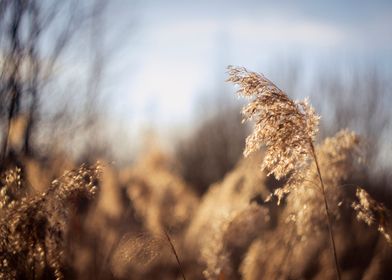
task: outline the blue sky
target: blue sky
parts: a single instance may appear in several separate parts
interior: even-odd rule
[[[114,108],[117,116],[127,121],[131,119],[130,125],[144,125],[151,122],[169,126],[186,122],[192,117],[196,102],[202,95],[223,87],[225,76],[225,67],[230,64],[245,66],[268,74],[273,64],[282,63],[286,60],[296,59],[308,68],[348,63],[372,63],[390,69],[392,64],[392,1],[220,1],[186,1],[119,1],[113,1],[107,12],[109,31],[115,32],[117,27],[121,30],[121,50],[115,55],[111,68],[112,76],[108,75],[110,94],[118,97]],[[128,21],[132,23],[129,28],[120,29],[121,24]]]

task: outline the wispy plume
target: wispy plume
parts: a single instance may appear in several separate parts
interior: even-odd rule
[[[252,134],[247,137],[244,155],[246,156],[260,149],[263,144],[266,148],[266,154],[262,165],[262,169],[267,171],[269,175],[273,174],[277,180],[287,179],[287,183],[284,188],[274,191],[280,201],[297,183],[303,179],[303,170],[309,166],[309,160],[312,156],[312,142],[315,138],[318,131],[319,117],[308,103],[307,100],[301,101],[293,101],[281,90],[263,75],[246,70],[245,68],[229,66],[228,69],[229,76],[228,81],[239,86],[237,93],[241,96],[252,98],[251,102],[243,108],[242,113],[244,117],[243,121],[254,120],[255,124]]]
[[[77,169],[69,171],[59,178],[53,181],[46,192],[31,196],[26,196],[23,192],[25,184],[18,168],[7,172],[0,180],[2,184],[0,195],[0,279],[27,279],[31,278],[38,279],[49,273],[50,277],[56,279],[64,279],[64,271],[66,243],[66,237],[69,227],[69,221],[72,215],[70,208],[74,203],[83,198],[90,198],[96,193],[101,166],[97,164],[90,167],[83,165]]]
[[[378,202],[371,197],[365,190],[361,188],[357,188],[356,192],[356,196],[358,200],[352,203],[352,207],[356,212],[357,220],[365,222],[368,226],[376,225],[378,230],[384,237],[390,246],[392,246],[392,215],[390,211],[383,204]]]
[[[341,279],[333,234],[331,216],[326,196],[325,188],[313,142],[318,132],[319,117],[311,106],[305,101],[293,101],[279,88],[261,74],[249,71],[244,68],[229,66],[228,71],[229,76],[228,81],[239,85],[238,95],[254,99],[248,105],[243,108],[244,121],[255,120],[255,126],[252,133],[246,140],[245,156],[259,149],[264,144],[266,148],[266,152],[262,167],[269,175],[273,174],[277,180],[285,179],[285,186],[277,189],[274,193],[278,198],[278,203],[288,193],[304,181],[312,159],[314,160],[321,188],[324,205],[329,232],[333,257],[335,265],[337,279]]]

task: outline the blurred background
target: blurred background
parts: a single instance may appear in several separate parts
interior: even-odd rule
[[[107,3],[103,1],[66,1],[60,4],[49,1],[9,1],[3,0],[1,9],[2,115],[2,142],[5,143],[7,120],[23,115],[26,123],[26,133],[22,151],[40,151],[57,144],[75,159],[90,153],[91,149],[109,154],[120,163],[129,162],[144,144],[146,134],[153,132],[161,144],[172,151],[179,150],[180,158],[190,160],[191,149],[184,153],[184,144],[200,150],[192,152],[204,156],[208,154],[188,141],[204,141],[202,137],[213,138],[214,125],[223,129],[216,118],[227,115],[227,109],[233,117],[227,120],[228,130],[239,132],[238,119],[235,115],[238,102],[225,82],[227,65],[239,65],[263,73],[294,98],[308,97],[323,117],[321,135],[329,135],[346,126],[365,136],[372,156],[369,164],[374,171],[386,173],[391,163],[390,121],[391,87],[390,82],[392,55],[392,5],[387,1],[370,2],[366,1],[332,1],[325,3],[309,1],[269,3],[261,1],[114,1]],[[234,149],[227,160],[232,161],[239,156],[241,148]],[[10,88],[17,87],[17,98],[11,97]],[[239,140],[233,140],[234,147],[240,144]]]
[[[0,135],[1,173],[15,166],[21,169],[30,194],[36,194],[46,189],[52,180],[81,163],[92,163],[99,159],[105,165],[98,201],[93,203],[82,202],[73,213],[76,218],[69,223],[70,233],[76,233],[77,237],[67,253],[67,266],[64,270],[68,276],[83,279],[127,279],[130,270],[141,279],[152,279],[165,269],[167,278],[180,275],[176,261],[166,261],[171,251],[162,242],[150,237],[168,228],[183,255],[192,252],[192,242],[204,228],[196,217],[206,217],[216,200],[223,213],[245,208],[231,224],[236,232],[243,215],[259,221],[266,217],[260,209],[265,193],[278,184],[272,179],[260,179],[258,165],[262,160],[241,163],[242,152],[251,127],[241,123],[241,109],[245,101],[236,97],[234,86],[226,84],[228,65],[243,66],[250,70],[262,73],[294,99],[308,98],[321,116],[319,142],[346,127],[361,135],[361,159],[365,163],[360,172],[348,177],[365,188],[385,205],[392,206],[392,125],[392,1],[344,1],[247,1],[217,0],[182,1],[68,0],[62,1],[40,0],[0,0]],[[196,264],[198,257],[190,254],[184,265],[190,279],[199,279],[203,267]],[[269,226],[283,236],[285,231],[277,228],[280,212],[273,207]],[[229,232],[224,236],[237,252],[248,249],[250,242],[237,243],[230,239]],[[164,250],[160,257],[135,255],[147,245],[149,253]],[[131,256],[125,262],[117,248],[130,248]],[[252,230],[248,228],[250,241],[256,238]],[[236,258],[231,265],[238,268],[240,260]],[[376,270],[384,277],[390,270]],[[237,174],[249,179],[235,181]],[[389,261],[391,255],[377,257]],[[81,257],[75,261],[72,254]]]
[[[1,49],[1,137],[4,156],[7,150],[44,155],[54,148],[63,150],[71,161],[103,154],[120,164],[130,163],[146,144],[146,138],[154,137],[168,151],[177,155],[184,163],[182,169],[185,177],[203,189],[231,168],[240,156],[246,128],[240,126],[238,112],[241,104],[233,94],[234,90],[225,83],[227,65],[238,65],[263,73],[294,98],[308,97],[321,115],[321,139],[345,127],[355,130],[366,139],[371,173],[376,172],[378,180],[386,180],[391,166],[391,129],[390,125],[392,42],[392,4],[388,1],[330,1],[326,3],[311,1],[269,3],[264,1],[109,1],[65,1],[59,4],[48,1],[12,1],[2,0],[1,5],[0,45]],[[18,121],[20,143],[8,143],[8,128],[12,129],[10,119]],[[204,165],[218,160],[220,167],[213,171]],[[203,174],[189,175],[194,168]],[[192,177],[207,177],[204,182]]]

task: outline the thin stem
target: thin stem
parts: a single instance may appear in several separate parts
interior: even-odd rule
[[[186,280],[186,279],[181,263],[178,255],[170,237],[166,230],[163,230],[166,237],[169,243],[174,254],[181,272],[182,276],[183,279]]]
[[[317,157],[315,151],[314,146],[312,141],[310,141],[310,144],[312,152],[316,165],[317,171],[320,181],[322,189],[324,203],[327,219],[328,226],[331,245],[333,253],[334,262],[335,264],[336,276],[338,280],[342,279],[341,278],[341,275],[338,263],[335,242],[333,235],[332,223],[329,209],[326,197],[325,187],[324,184],[321,174],[319,166]]]

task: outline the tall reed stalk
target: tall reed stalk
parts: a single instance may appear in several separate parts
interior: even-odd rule
[[[286,182],[284,186],[275,190],[274,195],[278,197],[278,204],[285,195],[303,183],[310,167],[310,160],[314,160],[321,186],[328,227],[337,279],[341,279],[332,227],[331,214],[328,205],[325,189],[313,143],[318,131],[319,117],[307,101],[293,101],[273,83],[262,75],[240,67],[228,66],[229,77],[227,81],[239,86],[237,93],[242,96],[253,100],[243,108],[242,113],[244,117],[243,121],[252,120],[256,122],[252,134],[247,137],[244,155],[247,156],[251,153],[258,150],[264,145],[266,149],[262,169],[267,171],[269,175],[273,174],[277,180],[284,179]]]
[[[317,157],[314,147],[313,142],[310,142],[312,151],[317,170],[317,172],[320,182],[322,191],[325,210],[327,218],[328,229],[329,233],[330,240],[333,256],[335,267],[337,279],[339,280],[341,279],[341,275],[338,262],[335,242],[333,234],[333,228],[328,205],[326,195],[324,183],[321,174]]]

